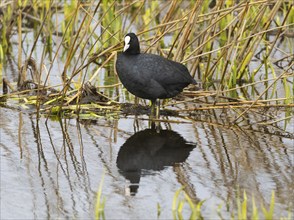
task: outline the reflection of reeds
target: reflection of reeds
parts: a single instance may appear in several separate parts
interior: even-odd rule
[[[186,108],[178,110],[179,114],[214,109],[231,109],[234,116],[231,122],[238,124],[246,117],[246,113],[269,107],[276,108],[285,107],[285,116],[264,123],[284,121],[285,126],[293,114],[293,48],[291,29],[293,25],[293,6],[290,1],[261,0],[256,2],[241,1],[237,3],[216,0],[215,5],[209,5],[209,1],[173,1],[169,2],[140,0],[131,2],[110,1],[102,0],[97,2],[84,3],[76,1],[68,1],[63,4],[53,1],[34,1],[30,6],[29,1],[3,1],[0,5],[1,14],[0,59],[0,71],[11,57],[12,37],[16,35],[18,48],[17,61],[20,80],[26,81],[27,72],[40,73],[30,81],[30,89],[21,81],[22,88],[17,90],[13,83],[9,82],[10,77],[2,77],[4,95],[0,95],[2,101],[17,96],[27,104],[35,104],[41,112],[63,115],[70,117],[77,117],[79,113],[95,116],[97,112],[91,110],[90,106],[80,105],[86,83],[89,82],[100,90],[96,93],[102,94],[111,101],[94,106],[100,109],[100,116],[107,112],[108,115],[116,115],[119,104],[115,101],[120,97],[130,95],[121,86],[114,72],[113,63],[115,53],[121,49],[122,36],[129,31],[136,31],[142,43],[142,52],[150,51],[187,64],[191,74],[204,84],[203,96],[194,91],[186,91],[183,100],[175,102],[167,100],[165,107],[172,105]],[[23,54],[29,31],[33,31],[34,38],[28,45],[30,53]],[[53,74],[60,76],[61,82],[49,84]],[[29,61],[35,59],[36,63],[29,68]],[[108,85],[97,86],[100,79]],[[41,57],[35,57],[35,53],[41,53]],[[253,71],[250,65],[255,62]],[[101,76],[104,70],[108,73]],[[239,81],[246,84],[239,85]],[[279,45],[285,45],[284,49]],[[213,97],[213,103],[209,100]]]

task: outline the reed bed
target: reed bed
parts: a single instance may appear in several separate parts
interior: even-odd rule
[[[186,64],[191,74],[199,83],[198,87],[187,88],[179,98],[164,101],[163,105],[165,110],[172,106],[178,106],[175,114],[189,116],[202,111],[220,109],[230,109],[233,117],[229,125],[239,125],[248,113],[271,108],[282,109],[284,117],[277,115],[274,121],[283,121],[287,123],[293,117],[293,72],[294,68],[293,41],[294,12],[293,3],[287,0],[231,1],[146,1],[142,0],[132,1],[61,1],[5,0],[0,3],[1,34],[0,39],[0,67],[3,93],[0,97],[2,105],[13,107],[35,106],[35,113],[39,115],[57,115],[63,117],[104,117],[117,118],[121,117],[124,102],[134,102],[134,97],[123,88],[116,75],[114,68],[116,53],[122,50],[122,39],[126,33],[133,31],[138,34],[143,46],[143,52],[152,52]],[[13,70],[17,78],[7,75],[12,62],[18,67]],[[145,100],[139,101],[145,106]],[[192,121],[197,119],[190,117]]]

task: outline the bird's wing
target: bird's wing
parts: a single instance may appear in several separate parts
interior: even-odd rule
[[[143,71],[147,75],[161,84],[167,84],[188,83],[192,83],[193,80],[188,70],[185,66],[181,64],[153,54],[140,54],[141,58],[142,59],[138,59],[140,66],[144,66],[145,67],[140,70]]]

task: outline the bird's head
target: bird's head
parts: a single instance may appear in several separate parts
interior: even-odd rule
[[[123,53],[135,55],[133,54],[139,54],[140,52],[140,47],[138,37],[137,38],[136,34],[133,33],[129,33],[125,36],[124,40],[124,44]]]

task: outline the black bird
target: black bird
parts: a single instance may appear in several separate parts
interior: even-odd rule
[[[116,71],[122,83],[129,92],[138,97],[151,100],[152,106],[152,115],[154,114],[156,99],[162,99],[171,98],[182,92],[183,89],[190,84],[196,84],[196,81],[191,76],[187,68],[180,63],[170,60],[158,55],[140,53],[140,47],[138,37],[133,33],[128,33],[124,39],[124,45],[123,52],[118,54],[116,62]]]

